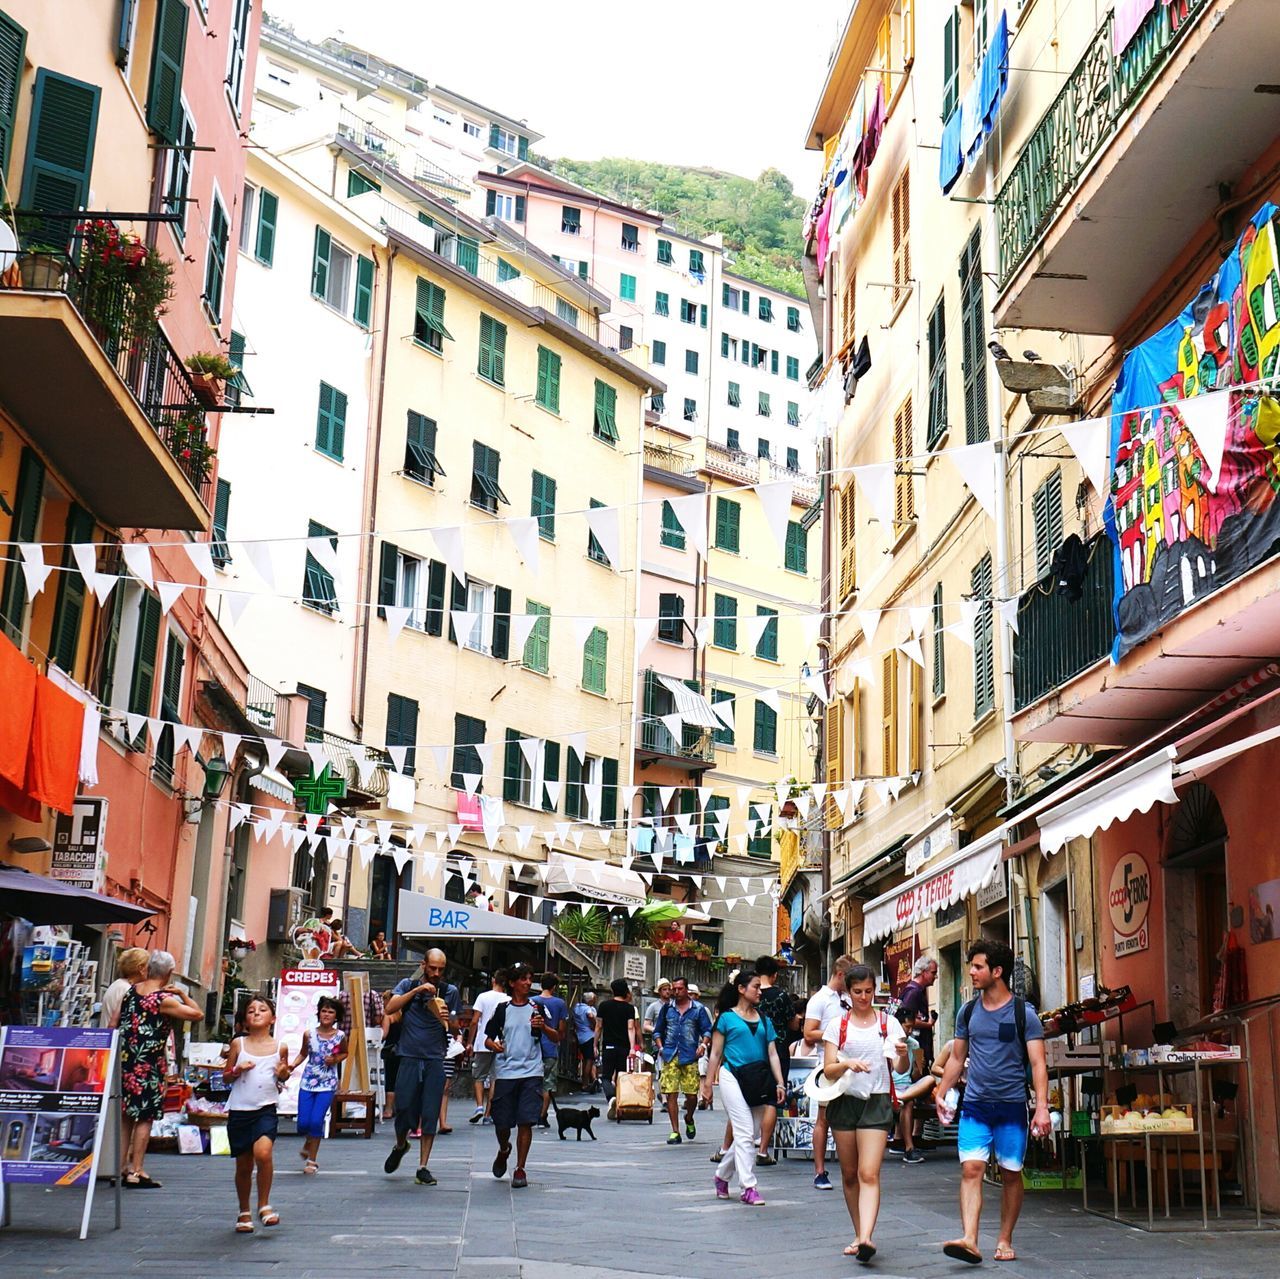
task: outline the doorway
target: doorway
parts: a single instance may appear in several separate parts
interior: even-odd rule
[[[1063,880],[1041,892],[1041,931],[1040,982],[1041,1008],[1058,1008],[1067,1002],[1068,972],[1068,900],[1066,880]]]
[[[368,914],[368,933],[371,938],[383,930],[394,954],[397,953],[395,938],[398,912],[398,889],[412,889],[412,874],[411,863],[406,862],[403,871],[397,871],[394,857],[379,853],[373,858]]]

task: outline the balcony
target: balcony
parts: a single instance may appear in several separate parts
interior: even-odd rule
[[[1112,15],[1101,25],[1050,107],[1028,137],[996,198],[1000,295],[996,309],[996,325],[1111,335],[1119,331],[1183,246],[1208,222],[1229,190],[1280,132],[1280,100],[1275,93],[1274,42],[1258,36],[1272,27],[1275,14],[1272,0],[1178,0],[1157,4],[1121,57],[1114,56]]]
[[[696,472],[696,466],[691,452],[679,449],[652,441],[646,440],[643,446],[645,466],[680,476],[687,476]]]
[[[346,108],[339,109],[336,130],[337,136],[367,155],[375,171],[393,172],[405,180],[425,188],[432,194],[444,194],[446,198],[469,195],[471,187],[467,180],[442,168]]]
[[[347,782],[347,796],[343,803],[346,808],[375,807],[388,795],[388,770],[392,763],[385,751],[327,731],[320,731],[309,735],[310,739],[322,743],[329,758],[332,773]],[[362,780],[358,759],[364,764],[368,780]],[[368,766],[375,765],[371,772]]]
[[[653,720],[645,720],[641,722],[637,754],[669,762],[674,761],[686,762],[695,768],[707,768],[713,766],[715,761],[714,743],[710,731],[685,724],[680,741],[661,723]]]
[[[202,432],[203,412],[185,368],[160,330],[141,338],[129,337],[124,290],[107,288],[63,259],[48,254],[21,253],[0,286],[0,401],[86,508],[108,526],[201,531],[209,527],[213,486]]]

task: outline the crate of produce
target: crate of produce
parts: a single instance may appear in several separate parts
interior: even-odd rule
[[[1083,1185],[1083,1171],[1078,1168],[1056,1169],[1032,1169],[1024,1168],[1022,1172],[1023,1185],[1026,1190],[1038,1191],[1080,1190]]]

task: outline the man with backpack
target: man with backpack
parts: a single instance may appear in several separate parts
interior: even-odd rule
[[[1017,1259],[1011,1239],[1023,1201],[1022,1170],[1027,1141],[1028,1072],[1034,1085],[1035,1107],[1030,1126],[1031,1136],[1045,1137],[1051,1130],[1048,1108],[1048,1084],[1043,1028],[1034,1008],[1012,993],[1007,982],[1014,965],[1013,952],[1002,942],[979,939],[968,948],[969,975],[976,994],[957,1013],[955,1040],[935,1095],[939,1119],[945,1124],[953,1122],[957,1108],[951,1094],[968,1060],[966,1088],[959,1106],[959,1157],[963,1167],[960,1194],[963,1237],[944,1244],[945,1255],[975,1265],[983,1260],[977,1241],[982,1203],[982,1177],[989,1158],[994,1154],[1002,1175],[1001,1225],[994,1256],[998,1262]]]
[[[683,1094],[685,1101],[685,1133],[691,1139],[697,1135],[694,1117],[700,1086],[698,1062],[709,1050],[712,1028],[710,1017],[703,1005],[691,998],[686,979],[679,977],[673,982],[673,999],[655,1014],[652,1040],[655,1057],[661,1064],[659,1086],[664,1095],[671,1126],[669,1146],[683,1143],[678,1120],[678,1096]]]

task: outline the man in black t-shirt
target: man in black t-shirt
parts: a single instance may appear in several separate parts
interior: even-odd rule
[[[774,1026],[775,1044],[784,1080],[789,1076],[789,1044],[800,1028],[800,1016],[788,991],[777,984],[777,976],[782,966],[774,955],[762,955],[756,960],[755,971],[760,976],[761,994],[758,1012]],[[761,1126],[761,1138],[757,1162],[770,1167],[777,1161],[770,1151],[778,1113],[778,1107],[770,1105],[764,1108]]]
[[[600,1074],[609,1103],[611,1114],[614,1101],[614,1078],[619,1071],[625,1071],[628,1057],[634,1051],[638,1051],[637,1034],[637,1014],[632,1002],[632,993],[626,980],[619,978],[611,983],[611,997],[599,1003],[596,1010],[596,1042],[600,1060]]]

